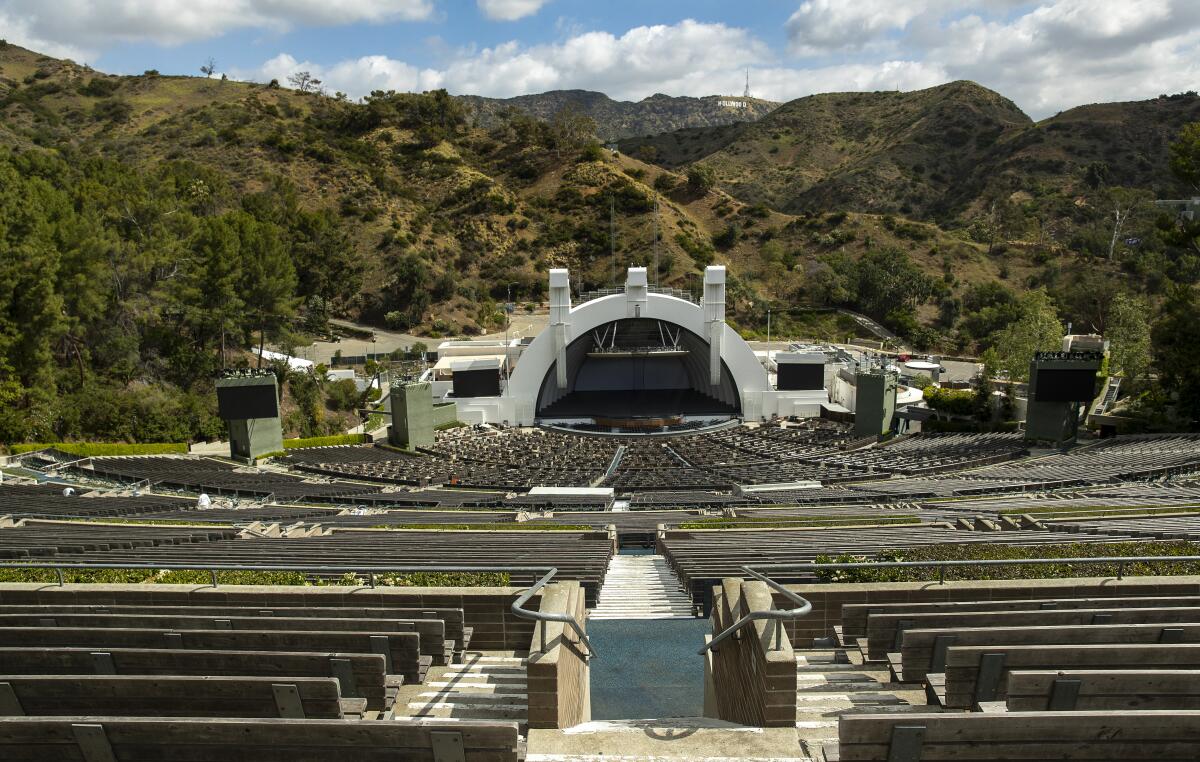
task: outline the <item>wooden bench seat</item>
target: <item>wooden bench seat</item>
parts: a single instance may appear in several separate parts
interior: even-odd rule
[[[946,697],[944,705],[949,708],[968,709],[982,700],[1006,701],[1007,695],[1007,675],[1014,671],[1083,670],[1200,670],[1200,644],[1175,644],[1084,643],[1063,645],[1009,645],[953,646],[948,651],[945,672]],[[999,672],[993,668],[984,684],[980,685],[980,665],[985,654],[1000,662]]]
[[[1200,623],[1173,623],[1168,624],[1138,624],[1014,627],[939,628],[906,631],[901,649],[902,671],[900,676],[903,682],[922,682],[929,672],[944,672],[946,654],[955,646],[1060,644],[1065,645],[1094,643],[1105,644],[1132,643],[1200,643]]]
[[[1053,598],[959,601],[853,604],[843,604],[841,608],[841,635],[844,645],[852,639],[865,638],[867,634],[868,616],[874,613],[882,614],[911,613],[945,613],[977,611],[1059,610],[1085,608],[1147,608],[1173,606],[1200,606],[1200,597],[1190,596],[1140,596],[1084,597],[1074,598],[1061,596]],[[1010,595],[1021,592],[1009,590]]]
[[[378,653],[385,656],[387,674],[401,675],[407,683],[421,683],[432,659],[419,653],[419,635],[411,633],[308,631],[202,630],[122,629],[118,628],[96,629],[46,627],[42,628],[0,628],[0,646],[86,646],[90,647],[270,651],[331,651],[361,653]]]
[[[446,666],[453,654],[453,643],[446,641],[444,623],[440,620],[363,619],[286,617],[162,615],[150,614],[80,614],[68,613],[26,614],[0,614],[0,629],[11,627],[41,627],[151,629],[218,629],[247,630],[412,632],[419,635],[420,654],[432,657],[432,664]]]
[[[837,755],[841,762],[937,761],[1054,760],[1097,762],[1104,760],[1153,760],[1157,762],[1193,762],[1200,757],[1200,711],[1171,711],[1121,712],[1033,712],[912,714],[894,715],[846,714],[839,719]]]
[[[868,620],[867,656],[872,660],[884,660],[889,652],[901,649],[905,630],[939,628],[975,627],[1069,626],[1074,625],[1200,622],[1200,607],[1155,607],[1150,608],[1105,608],[1062,610],[983,611],[922,613],[872,614]]]
[[[469,720],[400,720],[381,722],[334,720],[186,718],[116,718],[101,716],[0,718],[0,758],[10,762],[144,762],[174,760],[193,762],[426,762],[442,762],[455,758],[471,762],[516,762],[522,758],[523,747],[516,722]]]
[[[1048,671],[1013,671],[1008,673],[1006,706],[1009,711],[1089,711],[1200,710],[1200,670],[1074,670]]]
[[[219,676],[256,676],[282,680],[301,677],[330,677],[338,679],[342,697],[365,699],[369,710],[385,711],[391,706],[389,692],[394,699],[395,689],[390,686],[385,669],[386,660],[382,654],[208,650],[141,649],[137,648],[3,647],[0,651],[0,674],[19,675],[88,675]]]
[[[445,639],[454,641],[454,651],[458,656],[469,647],[473,628],[466,626],[463,608],[374,607],[354,606],[272,606],[252,605],[246,602],[230,601],[224,605],[159,605],[151,603],[132,605],[74,604],[20,605],[0,605],[0,614],[35,614],[44,616],[59,613],[92,614],[140,614],[163,615],[224,616],[228,615],[315,618],[395,619],[405,620],[420,619],[437,619],[445,622]]]
[[[113,716],[154,717],[210,717],[346,719],[348,714],[361,716],[366,709],[366,699],[342,698],[337,680],[332,678],[277,678],[261,677],[62,675],[17,676],[0,674],[0,716],[70,716],[100,712]]]

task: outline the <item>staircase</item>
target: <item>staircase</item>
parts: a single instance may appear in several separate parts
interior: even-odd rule
[[[822,759],[824,750],[836,750],[838,746],[838,718],[844,714],[875,713],[937,712],[940,708],[928,706],[924,690],[912,685],[893,683],[887,665],[864,664],[859,653],[838,649],[796,650],[797,666],[797,735],[807,755],[813,759]]]
[[[528,717],[526,658],[514,652],[485,651],[464,653],[462,663],[430,668],[424,683],[402,687],[395,704],[394,713],[396,717],[426,717],[517,721],[524,732]]]
[[[660,555],[623,555],[613,555],[608,567],[597,605],[589,614],[589,619],[693,619],[693,605],[690,596],[681,590],[678,578]]]

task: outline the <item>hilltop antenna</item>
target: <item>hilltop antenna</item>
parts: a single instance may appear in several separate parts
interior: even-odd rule
[[[745,71],[746,71],[746,80],[744,93],[743,98],[747,99],[751,98],[749,70],[748,66]]]

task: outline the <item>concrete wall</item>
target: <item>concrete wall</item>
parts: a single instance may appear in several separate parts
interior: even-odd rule
[[[434,405],[432,409],[432,424],[435,430],[439,427],[453,423],[458,420],[457,413],[457,407],[454,402],[440,404]]]
[[[856,378],[855,423],[854,433],[858,436],[880,435],[890,430],[895,409],[898,380],[896,374],[881,370],[859,371]]]
[[[529,728],[568,728],[591,720],[589,665],[586,659],[587,649],[570,625],[554,622],[550,623],[536,622],[530,639],[525,645],[529,650],[527,669]],[[586,608],[584,592],[578,582],[560,582],[548,585],[542,592],[541,611],[573,615],[582,627],[586,627]]]
[[[276,453],[284,451],[281,422],[279,417],[228,421],[230,440],[230,457],[252,460],[270,453]]]
[[[512,603],[524,590],[520,588],[386,588],[352,587],[348,586],[312,587],[225,585],[216,588],[196,585],[82,584],[0,583],[0,605],[71,604],[140,604],[218,606],[227,604],[253,606],[310,606],[333,605],[377,607],[462,608],[466,626],[475,628],[469,648],[484,650],[523,650],[529,646],[534,622],[517,618],[510,609]],[[536,596],[527,606],[536,610],[541,598]]]
[[[389,435],[389,442],[395,446],[412,449],[433,447],[434,441],[434,416],[432,402],[432,394],[429,383],[412,383],[391,387],[390,400],[392,416],[392,425]]]
[[[785,631],[777,644],[775,623],[768,620],[757,620],[744,625],[737,633],[716,646],[706,665],[706,683],[712,683],[706,690],[706,711],[715,711],[715,718],[756,727],[790,727],[796,722],[796,657]],[[714,591],[713,617],[713,638],[751,611],[767,610],[774,607],[769,588],[762,582],[727,578]]]
[[[786,627],[792,642],[799,648],[811,647],[813,638],[830,637],[834,626],[842,623],[841,606],[846,604],[1037,599],[1060,597],[1090,597],[1200,595],[1200,576],[1176,577],[1136,577],[1119,580],[1112,578],[1081,578],[1029,580],[951,581],[943,585],[927,582],[859,583],[807,585],[791,585],[787,587],[812,602],[813,610],[807,617],[787,622]],[[777,608],[792,608],[791,602],[776,594],[774,603]]]

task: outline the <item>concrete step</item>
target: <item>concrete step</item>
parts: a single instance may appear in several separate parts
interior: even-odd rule
[[[473,719],[493,719],[527,721],[529,711],[525,705],[465,706],[458,704],[443,703],[437,704],[424,704],[417,702],[409,703],[409,717],[427,717]]]
[[[469,690],[457,690],[452,693],[429,691],[418,694],[418,698],[425,699],[432,703],[443,703],[461,706],[471,706],[475,705],[488,706],[503,705],[507,704],[517,706],[523,705],[527,706],[527,693],[511,693],[499,694]],[[420,702],[410,702],[410,706]]]
[[[516,683],[501,683],[481,681],[456,681],[429,681],[423,684],[424,687],[451,690],[456,693],[461,692],[481,693],[488,692],[499,694],[515,694],[524,696],[526,692],[526,686],[524,682]]]

